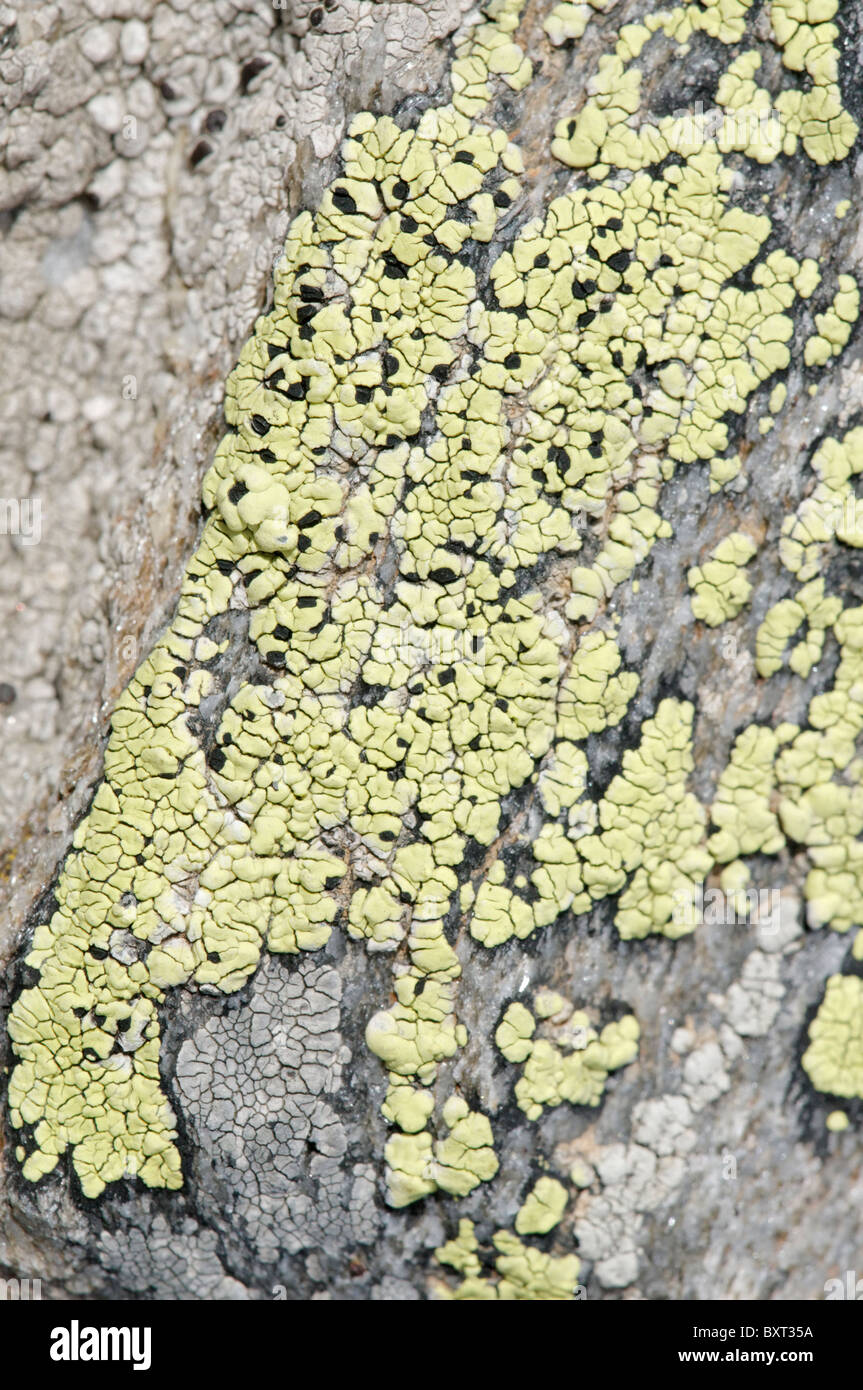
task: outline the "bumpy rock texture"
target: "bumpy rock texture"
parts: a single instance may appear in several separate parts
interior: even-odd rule
[[[863,624],[856,553],[863,545],[858,317],[861,6],[824,0],[720,0],[655,11],[634,3],[491,0],[479,15],[444,6],[295,6],[274,17],[283,52],[243,68],[209,134],[234,130],[206,208],[187,174],[176,179],[200,228],[199,293],[179,311],[218,327],[224,341],[176,363],[162,405],[183,378],[188,410],[213,411],[194,374],[247,329],[256,275],[228,284],[232,244],[271,248],[263,217],[293,214],[270,301],[227,384],[227,433],[203,482],[203,523],[174,614],[116,704],[101,782],[54,885],[29,915],[27,948],[9,974],[4,1261],[63,1293],[205,1298],[818,1298],[859,1250],[861,1197],[855,1133],[863,1097],[863,759]],[[149,45],[160,27],[120,23],[107,13],[75,41],[97,70]],[[9,245],[51,183],[34,149],[18,192]],[[117,144],[123,105],[103,72],[86,110]],[[127,314],[130,250],[118,248],[116,274],[91,285],[101,315],[112,284]],[[282,122],[240,93],[280,82]],[[166,572],[147,597],[164,605],[178,558],[154,535]],[[58,5],[43,40],[63,44],[75,25]],[[195,174],[220,156],[208,137],[190,152]],[[90,235],[73,229],[74,255],[92,277]],[[168,314],[133,275],[142,313]],[[323,80],[339,104],[298,95]]]

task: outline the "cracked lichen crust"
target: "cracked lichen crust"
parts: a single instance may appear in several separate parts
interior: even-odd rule
[[[855,736],[863,726],[860,610],[841,608],[806,575],[812,545],[857,544],[857,532],[813,531],[804,501],[784,534],[783,564],[808,587],[762,625],[758,660],[771,666],[806,619],[797,675],[808,675],[829,628],[842,649],[834,689],[811,699],[808,730],[787,723],[741,731],[710,808],[692,790],[694,703],[668,694],[640,719],[601,795],[591,794],[590,741],[630,717],[642,677],[623,665],[611,600],[672,532],[661,512],[663,489],[686,467],[704,463],[719,487],[740,474],[732,426],[763,386],[781,414],[780,381],[819,278],[811,262],[779,248],[769,215],[736,202],[732,160],[767,164],[778,157],[842,159],[857,131],[838,101],[831,3],[815,50],[803,41],[813,27],[790,6],[777,38],[786,68],[808,72],[806,90],[782,89],[766,128],[755,51],[729,58],[715,95],[721,118],[643,113],[639,60],[656,44],[685,47],[695,32],[738,46],[751,19],[747,0],[681,6],[620,29],[577,116],[554,112],[551,154],[572,172],[537,216],[529,206],[522,153],[494,119],[500,92],[510,101],[530,83],[530,64],[518,42],[519,4],[493,0],[482,23],[457,40],[449,100],[406,123],[365,113],[352,120],[338,173],[317,206],[292,221],[272,298],[227,385],[227,432],[204,483],[205,525],[172,622],[116,705],[102,783],[56,886],[57,911],[36,929],[28,961],[40,977],[17,998],[8,1025],[17,1057],[9,1098],[29,1180],[49,1172],[68,1148],[86,1196],[128,1175],[156,1188],[182,1185],[177,1125],[159,1074],[160,1005],[177,986],[231,995],[258,971],[263,950],[292,955],[324,947],[337,921],[349,938],[391,958],[392,998],[368,1019],[366,1043],[386,1067],[388,1201],[398,1208],[439,1190],[463,1198],[499,1172],[493,1121],[476,1100],[436,1085],[470,1037],[457,1009],[464,940],[492,949],[614,899],[613,920],[622,939],[687,936],[696,920],[679,910],[718,863],[743,883],[741,854],[776,854],[791,835],[812,861],[806,893],[817,920],[848,927],[858,886]],[[589,1018],[537,994],[534,1011],[511,1004],[496,1033],[522,1111],[598,1103],[609,1074],[636,1058],[640,1025],[631,1013],[595,1032]],[[467,1277],[457,1297],[572,1297],[579,1266],[523,1244],[558,1206],[543,1188],[513,1231],[497,1231],[492,1282],[482,1276],[471,1230],[442,1259]],[[755,542],[735,531],[690,572],[694,612],[710,627],[736,620],[752,594]],[[177,1099],[194,1110],[214,1042],[200,1035],[179,1056]],[[842,276],[818,332],[840,354],[858,306]],[[858,468],[855,432],[824,445],[823,479],[838,495]],[[547,20],[554,44],[578,37],[586,7],[558,5]],[[690,1061],[693,1087],[719,1095],[725,1072],[703,1052]],[[326,1168],[328,1111],[316,1117]],[[294,975],[327,994],[325,974]]]
[[[181,1044],[176,1064],[176,1089],[185,1120],[218,1188],[231,1193],[232,1222],[250,1237],[257,1258],[273,1264],[282,1252],[319,1251],[321,1257],[340,1242],[353,1248],[374,1243],[381,1220],[373,1199],[377,1176],[370,1164],[345,1161],[350,1137],[337,1103],[350,1053],[339,1032],[342,982],[337,970],[306,955],[289,975],[269,959],[257,974],[248,1007],[209,1019]]]

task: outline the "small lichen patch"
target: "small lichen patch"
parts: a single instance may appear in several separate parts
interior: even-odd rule
[[[859,317],[860,307],[859,286],[852,275],[840,275],[836,294],[825,312],[814,315],[817,332],[806,341],[804,352],[804,359],[807,366],[823,367],[833,357],[838,356],[848,341],[853,327]]]
[[[743,569],[757,551],[757,544],[743,532],[735,532],[723,539],[711,552],[711,558],[704,565],[691,568],[688,573],[688,582],[693,595],[691,602],[694,616],[710,626],[717,626],[738,614],[747,603],[752,591],[752,584]]]
[[[818,1090],[849,1099],[863,1097],[863,980],[858,975],[836,975],[830,976],[821,1005],[809,1029],[810,1044],[802,1057],[802,1064],[813,1084]],[[845,1127],[834,1123],[833,1128]]]
[[[626,1015],[616,1022],[607,1024],[599,1033],[592,1025],[588,1014],[561,1001],[554,1015],[543,1019],[539,1008],[536,1013],[542,1020],[538,1034],[536,1018],[522,1003],[516,1002],[508,1006],[496,1030],[495,1040],[499,1049],[509,1062],[521,1066],[521,1074],[515,1085],[515,1094],[518,1105],[531,1120],[539,1119],[545,1107],[556,1107],[563,1103],[594,1106],[600,1103],[609,1073],[631,1063],[638,1054],[639,1027],[634,1015]]]
[[[436,1299],[462,1301],[571,1301],[578,1295],[579,1259],[573,1255],[557,1257],[523,1243],[516,1234],[505,1230],[497,1231],[493,1237],[494,1255],[494,1274],[483,1275],[479,1255],[480,1248],[474,1233],[474,1223],[463,1219],[459,1224],[459,1235],[435,1251],[438,1264],[449,1266],[466,1277],[456,1287],[437,1279],[432,1285],[432,1294]]]
[[[535,1184],[525,1199],[516,1216],[515,1229],[518,1235],[522,1236],[534,1234],[539,1235],[547,1234],[560,1222],[567,1204],[568,1198],[567,1190],[562,1183],[550,1177],[541,1177]]]

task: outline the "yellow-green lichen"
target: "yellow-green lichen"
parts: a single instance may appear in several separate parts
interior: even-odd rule
[[[826,632],[834,625],[842,610],[841,600],[832,595],[825,595],[824,579],[817,579],[799,589],[793,599],[781,600],[770,609],[759,627],[756,639],[756,665],[759,675],[766,677],[779,670],[783,664],[785,649],[805,623],[806,635],[792,647],[788,660],[789,667],[804,679],[821,657]]]
[[[459,1224],[459,1235],[435,1251],[438,1263],[451,1267],[464,1276],[460,1284],[454,1287],[442,1280],[435,1281],[432,1287],[433,1296],[439,1299],[461,1301],[570,1301],[577,1297],[579,1268],[578,1258],[573,1255],[557,1257],[525,1244],[513,1232],[502,1230],[494,1234],[494,1274],[483,1275],[473,1222],[463,1219]]]
[[[564,0],[564,3],[556,3],[542,26],[553,45],[559,45],[582,37],[590,18],[591,10],[600,11],[609,8],[615,0],[578,0],[574,3]]]
[[[388,1177],[388,1201],[394,1207],[403,1207],[439,1189],[457,1197],[467,1196],[480,1182],[491,1180],[498,1170],[499,1164],[493,1148],[493,1135],[487,1116],[472,1110],[461,1097],[453,1095],[444,1104],[442,1120],[449,1131],[448,1137],[434,1142],[429,1132],[398,1134],[389,1139],[386,1146]],[[415,1106],[408,1118],[416,1118]]]
[[[836,975],[828,980],[824,998],[809,1029],[810,1044],[803,1055],[802,1063],[813,1084],[818,1090],[846,1098],[863,1098],[863,980],[858,975]]]
[[[517,1104],[531,1120],[539,1119],[545,1106],[555,1107],[563,1103],[596,1106],[600,1102],[609,1073],[631,1063],[638,1054],[639,1025],[633,1015],[626,1015],[597,1032],[585,1011],[576,1010],[558,995],[554,1000],[556,1007],[553,1017],[544,1013],[540,995],[540,1006],[534,1008],[541,1021],[538,1033],[535,1015],[517,1000],[508,1006],[496,1030],[495,1042],[508,1061],[523,1068],[515,1086]]]
[[[863,427],[849,430],[841,441],[829,436],[815,453],[810,463],[818,480],[814,489],[783,522],[780,543],[780,557],[784,566],[803,583],[817,578],[821,572],[828,547],[836,541],[857,548],[863,547],[863,514],[853,481],[863,470]]]
[[[560,1223],[568,1200],[567,1189],[556,1179],[544,1175],[536,1182],[517,1213],[515,1221],[515,1229],[518,1235],[545,1235]]]
[[[710,819],[718,828],[707,843],[717,863],[729,864],[743,854],[776,853],[784,846],[784,837],[772,805],[775,794],[774,764],[780,741],[775,731],[754,725],[744,729],[735,742],[729,762],[720,777]]]
[[[831,22],[838,9],[838,0],[771,0],[769,12],[773,33],[782,50],[782,60],[786,69],[806,74],[806,85],[801,88],[781,91],[776,99],[776,107],[786,124],[791,140],[786,140],[784,147],[787,153],[793,152],[793,138],[799,136],[807,155],[820,165],[841,159],[848,153],[857,135],[857,127],[852,117],[843,108],[838,76],[837,26]]]
[[[688,582],[693,595],[691,602],[694,616],[709,626],[716,626],[738,614],[748,601],[752,591],[752,585],[743,568],[757,552],[757,545],[750,537],[741,532],[735,532],[723,539],[711,552],[711,557],[704,565],[691,568],[688,573]]]
[[[860,308],[859,286],[852,275],[839,275],[837,293],[824,313],[815,314],[817,333],[809,338],[805,344],[804,357],[805,365],[822,367],[833,357],[838,356],[849,340],[851,331],[859,316]]]

